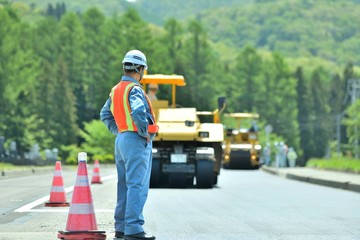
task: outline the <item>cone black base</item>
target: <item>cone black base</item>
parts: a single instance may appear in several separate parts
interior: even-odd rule
[[[58,235],[57,235],[59,239],[70,240],[78,240],[89,239],[96,240],[105,240],[106,238],[106,232],[104,231],[91,230],[89,231],[58,231]]]
[[[99,182],[95,181],[96,182],[91,182],[91,184],[103,184],[103,182]]]
[[[61,202],[63,203],[57,202],[47,202],[46,201],[45,206],[52,207],[65,207],[70,206],[70,203],[68,202]]]

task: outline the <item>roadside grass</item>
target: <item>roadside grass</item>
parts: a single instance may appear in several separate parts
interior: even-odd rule
[[[23,170],[30,169],[33,167],[31,166],[17,166],[10,163],[1,163],[0,161],[0,170]]]
[[[4,171],[21,170],[27,170],[38,169],[42,169],[53,168],[54,166],[47,165],[43,166],[25,165],[15,165],[10,163],[6,163],[0,162],[0,171]]]
[[[353,159],[347,158],[338,158],[322,159],[312,158],[306,163],[306,167],[313,167],[322,169],[326,169],[342,171],[358,173],[360,173],[360,160]]]
[[[55,165],[45,165],[41,166],[33,165],[16,165],[9,163],[0,162],[0,171],[4,171],[23,170],[44,169],[54,169]],[[77,169],[77,165],[70,164],[62,164],[63,169],[65,167],[73,169]]]

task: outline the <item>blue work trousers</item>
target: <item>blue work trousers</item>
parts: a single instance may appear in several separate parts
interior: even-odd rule
[[[139,233],[144,231],[143,227],[144,221],[143,212],[143,208],[147,198],[148,194],[152,162],[152,141],[147,143],[146,139],[142,137],[136,132],[125,132],[121,133],[118,133],[115,142],[115,158],[118,176],[117,191],[117,204],[115,210],[115,230],[117,231],[124,232],[126,235]]]

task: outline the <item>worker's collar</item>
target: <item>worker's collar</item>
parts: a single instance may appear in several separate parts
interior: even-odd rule
[[[127,81],[135,83],[139,85],[141,84],[135,79],[131,77],[127,76],[122,76],[121,80],[123,81]]]

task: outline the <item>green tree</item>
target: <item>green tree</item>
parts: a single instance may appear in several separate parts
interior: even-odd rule
[[[185,75],[185,53],[183,45],[184,37],[184,29],[181,23],[174,19],[170,17],[164,25],[164,29],[156,30],[158,33],[153,42],[154,49],[148,57],[149,69],[149,73],[176,74]],[[159,99],[164,99],[171,100],[171,87],[163,85],[160,89],[157,95]],[[177,102],[181,101],[181,94],[177,98]],[[181,87],[179,92],[183,90]]]
[[[39,128],[45,131],[46,135],[50,137],[50,142],[46,142],[40,141],[39,143],[41,147],[50,147],[54,142],[53,136],[57,134],[53,131],[54,123],[54,115],[57,110],[53,108],[53,96],[56,96],[55,90],[56,92],[55,85],[56,81],[55,72],[55,65],[47,61],[42,61],[42,72],[38,78],[36,86],[36,113],[38,117],[39,123]]]
[[[45,132],[48,138],[39,141],[40,146],[49,148],[53,147],[54,141],[53,137],[56,135],[55,126],[57,119],[54,118],[58,110],[52,106],[54,106],[54,97],[56,94],[56,90],[55,86],[57,80],[56,76],[57,62],[59,57],[58,38],[58,24],[54,18],[46,18],[37,23],[37,24],[32,30],[32,46],[36,54],[36,57],[40,62],[41,69],[39,74],[35,83],[36,93],[34,96],[35,106],[34,110],[39,122],[39,129]]]
[[[55,17],[55,10],[52,4],[50,3],[49,2],[46,12],[46,14],[49,16]]]
[[[261,87],[258,78],[261,73],[262,69],[262,60],[253,47],[246,46],[241,52],[237,58],[236,61],[235,71],[234,72],[236,76],[236,84],[231,84],[230,87],[233,92],[232,96],[233,95],[237,96],[235,101],[238,103],[237,106],[238,109],[235,111],[249,112],[253,112],[257,103],[256,94]]]
[[[60,59],[57,65],[54,73],[55,81],[53,84],[54,86],[54,92],[52,96],[52,107],[57,110],[53,112],[52,121],[53,121],[52,128],[52,137],[56,146],[69,145],[77,143],[77,138],[79,133],[78,129],[78,125],[76,123],[77,118],[76,114],[75,97],[70,86],[66,65],[64,61]]]
[[[313,141],[312,135],[311,112],[311,101],[310,97],[311,95],[309,92],[308,86],[305,80],[303,71],[301,67],[298,67],[295,74],[295,79],[297,80],[297,84],[296,88],[297,94],[298,114],[297,119],[299,124],[300,134],[300,146],[303,151],[303,155],[301,156],[300,163],[303,167],[306,162],[312,155],[314,148],[315,143]]]
[[[265,104],[259,107],[259,114],[272,125],[275,133],[284,137],[288,145],[299,149],[299,128],[297,119],[298,113],[296,85],[296,81],[291,74],[286,63],[281,55],[274,53],[270,61],[265,61],[263,67],[263,80],[269,82],[265,84],[268,98],[261,101]],[[265,97],[267,95],[259,89],[260,95],[264,94]]]
[[[107,76],[106,78],[101,80],[102,84],[101,95],[99,99],[99,103],[102,108],[102,105],[108,97],[108,95],[111,89],[116,83],[120,81],[123,72],[122,67],[122,60],[126,52],[137,47],[130,47],[129,45],[134,43],[129,42],[127,37],[128,33],[134,30],[132,25],[126,25],[131,23],[129,22],[123,23],[128,20],[115,16],[106,21],[104,24],[103,31],[104,32],[106,49],[108,56],[106,59],[107,63],[105,67]],[[132,15],[128,13],[135,21],[136,28],[138,28],[138,24],[137,21],[141,21],[141,19]],[[144,22],[143,25],[147,25]],[[137,14],[136,12],[133,14]]]
[[[32,101],[31,95],[34,93],[34,87],[38,71],[38,65],[29,41],[31,34],[28,25],[22,23],[12,8],[0,8],[0,53],[1,57],[0,62],[0,110],[2,114],[0,114],[0,135],[4,135],[8,139],[15,140],[18,144],[18,149],[20,153],[26,150],[30,146],[25,146],[24,137],[28,122],[27,119],[31,117],[33,113],[29,106]]]
[[[354,67],[352,63],[350,61],[345,67],[343,73],[343,79],[344,77],[343,83],[344,84],[340,85],[340,89],[343,89],[345,92],[344,91],[345,98],[344,96],[345,103],[343,107],[343,111],[344,109],[351,105],[351,100],[349,96],[346,92],[348,90],[350,86],[349,85],[349,80],[354,78]]]
[[[315,150],[312,157],[324,157],[327,153],[329,145],[329,141],[332,136],[331,134],[333,130],[331,127],[331,123],[334,119],[329,115],[330,109],[328,103],[329,89],[325,87],[326,82],[328,74],[323,68],[319,67],[313,71],[311,78],[311,89],[313,109],[313,115],[315,120],[312,127],[313,129],[313,139],[315,146]]]
[[[78,120],[82,123],[98,117],[100,109],[103,103],[103,93],[109,91],[108,87],[103,85],[102,82],[108,78],[106,71],[108,62],[105,57],[108,55],[103,32],[105,17],[97,8],[93,8],[86,11],[82,17],[85,34],[84,48],[83,51],[86,52],[86,57],[84,61],[83,78],[84,90],[86,102],[84,106],[78,106],[78,111],[82,111],[87,114],[84,118]]]
[[[339,74],[335,73],[332,78],[330,87],[329,104],[331,107],[331,114],[334,115],[339,114],[342,112],[344,104],[344,99],[346,91],[344,82],[341,78]]]
[[[169,74],[175,73],[179,74],[183,74],[185,72],[184,59],[182,52],[183,46],[182,42],[184,37],[184,30],[180,23],[174,19],[170,17],[165,23],[164,28],[166,31],[165,36],[161,40],[161,44],[166,47],[160,48],[162,53],[162,61],[160,61],[164,63],[164,70]]]
[[[198,109],[212,109],[208,100],[210,96],[214,96],[214,87],[213,83],[217,80],[211,75],[216,69],[211,70],[214,60],[213,52],[207,41],[206,32],[200,22],[193,20],[188,24],[189,35],[184,44],[185,48],[183,49],[185,58],[184,60],[185,64],[185,76],[188,84],[186,88],[181,88],[179,92],[179,99],[182,99],[181,103],[186,106],[197,106]]]
[[[81,130],[80,135],[86,140],[81,146],[83,150],[93,155],[105,155],[114,152],[114,143],[115,137],[111,134],[103,123],[99,120],[93,120],[84,124],[84,130]]]
[[[349,138],[349,141],[353,147],[352,146],[352,151],[355,156],[359,156],[360,154],[359,150],[360,150],[359,144],[360,140],[360,100],[358,100],[355,102],[346,109],[347,115],[345,119],[343,121],[344,125],[347,126],[347,134]],[[358,152],[355,151],[357,150]]]
[[[85,92],[86,86],[84,82],[84,63],[86,58],[86,54],[84,50],[84,45],[85,39],[83,26],[78,16],[73,13],[68,13],[63,16],[60,23],[59,30],[59,40],[62,44],[59,44],[61,58],[64,60],[67,67],[68,77],[72,92],[75,97],[76,107],[78,118],[77,125],[82,127],[82,122],[86,119],[88,115],[85,108],[86,104]]]

